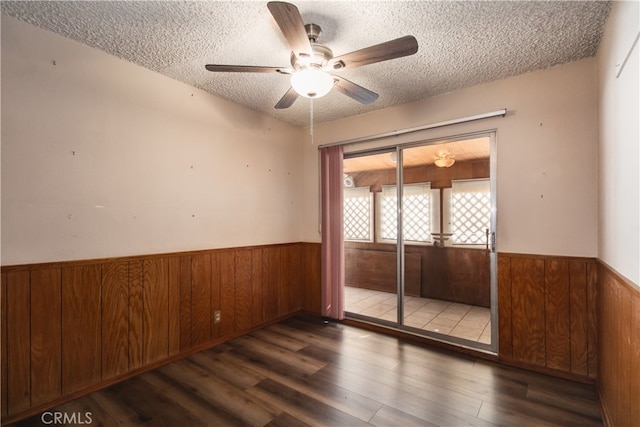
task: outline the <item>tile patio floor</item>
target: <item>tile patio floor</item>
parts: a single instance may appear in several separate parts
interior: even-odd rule
[[[491,334],[491,322],[490,309],[481,307],[432,299],[406,296],[404,300],[404,325],[486,344],[490,344]],[[352,313],[389,321],[397,322],[397,294],[345,286],[345,311]]]

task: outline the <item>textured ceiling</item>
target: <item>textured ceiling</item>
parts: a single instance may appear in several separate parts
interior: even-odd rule
[[[336,56],[406,35],[415,35],[419,45],[418,53],[412,56],[340,71],[340,75],[379,94],[377,101],[367,107],[334,91],[325,97],[314,101],[314,121],[321,122],[420,99],[460,88],[507,77],[595,55],[610,7],[609,2],[579,1],[558,2],[492,1],[295,1],[305,22],[321,25],[323,32],[318,41],[328,45]],[[309,124],[309,100],[300,97],[290,109],[276,111],[273,107],[289,87],[289,76],[276,74],[210,73],[203,66],[208,63],[288,67],[290,56],[285,40],[263,1],[28,1],[22,2],[2,1],[1,8],[3,13],[57,33],[297,126]]]

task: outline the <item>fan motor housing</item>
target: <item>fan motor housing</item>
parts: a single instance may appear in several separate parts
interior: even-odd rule
[[[333,53],[331,49],[325,45],[316,42],[317,39],[322,31],[320,26],[312,23],[304,25],[307,33],[311,46],[314,55],[310,57],[305,55],[297,56],[293,51],[291,54],[291,63],[294,69],[298,70],[310,66],[314,66],[322,68],[326,65],[329,60],[333,58]]]
[[[311,65],[318,66],[322,68],[326,65],[329,60],[333,58],[333,53],[330,48],[325,45],[317,43],[311,43],[313,54],[314,55],[310,57],[306,56],[297,56],[292,51],[291,56],[291,63],[294,69],[299,69],[307,67]]]

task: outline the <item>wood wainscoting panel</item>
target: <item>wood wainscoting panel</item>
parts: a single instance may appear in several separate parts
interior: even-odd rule
[[[397,253],[394,248],[390,250],[388,248],[381,250],[374,246],[368,249],[358,247],[345,247],[345,284],[351,286],[393,293],[397,292]],[[405,296],[427,296],[421,290],[423,254],[407,251],[405,255]],[[441,260],[437,264],[442,265],[447,260]]]
[[[0,389],[0,416],[4,417],[8,412],[8,403],[7,399],[8,391],[7,377],[8,373],[7,360],[7,310],[7,273],[2,272],[0,275],[0,325],[1,335],[0,356],[0,366],[1,364],[0,380],[1,384]]]
[[[498,325],[499,353],[502,358],[513,359],[513,334],[512,315],[511,276],[511,257],[499,254],[497,262],[498,267]]]
[[[280,248],[264,248],[262,253],[263,259],[263,274],[265,286],[263,290],[265,296],[264,301],[264,317],[267,319],[277,318],[279,313],[278,301],[279,303],[278,287],[280,267]]]
[[[511,305],[513,348],[512,353],[514,359],[529,364],[537,366],[545,366],[546,343],[545,336],[545,303],[544,260],[525,258],[511,258],[511,292],[512,298]]]
[[[34,270],[31,275],[31,405],[35,405],[52,400],[62,395],[61,359],[61,268]]]
[[[599,325],[598,337],[599,357],[598,386],[607,424],[614,426],[634,426],[640,418],[640,289],[628,281],[604,264],[600,262],[598,277],[598,303]]]
[[[570,329],[571,325],[570,316],[570,291],[569,262],[565,260],[546,260],[544,276],[545,314],[545,358],[547,367],[567,372],[571,371],[571,346]]]
[[[15,413],[29,408],[31,394],[30,385],[30,319],[31,315],[30,292],[30,271],[20,271],[16,272],[8,272],[7,277],[6,291],[7,297],[7,342],[2,346],[7,348],[7,387],[8,413]]]
[[[191,345],[195,346],[203,344],[209,341],[212,336],[211,323],[212,325],[212,258],[212,254],[205,253],[192,256],[191,259],[191,331]],[[214,254],[217,260],[219,260],[218,254]],[[216,269],[216,273],[219,273],[219,269]]]
[[[99,264],[68,267],[62,268],[62,294],[61,298],[62,310],[62,392],[66,395],[90,386],[101,381],[101,308],[100,300],[101,280],[101,268]]]
[[[254,325],[262,324],[265,320],[263,306],[263,302],[265,297],[264,290],[263,263],[262,253],[264,249],[256,248],[250,250],[252,251],[251,260],[252,260],[251,267],[251,313]]]
[[[598,265],[594,262],[587,262],[587,317],[588,361],[588,367],[589,377],[595,379],[598,374],[599,341],[598,328],[599,319],[598,310],[599,290],[598,283],[600,275]]]
[[[308,282],[317,294],[309,299],[317,302],[320,297],[319,244],[292,243],[165,254],[2,267],[0,320],[2,380],[0,394],[3,424],[43,411],[72,397],[86,393],[210,346],[300,311],[306,304]],[[221,323],[214,323],[214,313],[221,310]]]
[[[167,259],[168,265],[168,342],[168,355],[171,356],[179,353],[181,346],[181,331],[180,327],[181,311],[181,261],[180,257],[171,257]]]
[[[551,374],[582,380],[594,378],[597,356],[593,350],[596,346],[597,339],[595,333],[596,316],[595,311],[596,289],[595,259],[585,258],[500,253],[498,257],[499,358],[503,361],[542,370]]]
[[[221,290],[222,286],[221,269],[221,252],[214,252],[210,254],[211,262],[211,268],[210,313],[211,337],[213,339],[222,336],[221,322],[215,323],[214,315],[216,311],[221,310],[222,306],[222,299]]]
[[[289,295],[287,285],[289,274],[287,264],[288,251],[286,247],[279,248],[278,261],[276,266],[278,279],[275,291],[277,298],[277,316],[280,317],[288,310],[289,302]]]
[[[302,263],[303,267],[303,297],[304,299],[302,307],[305,311],[320,315],[321,313],[321,244],[317,243],[306,243],[304,246],[304,255]]]
[[[102,306],[102,378],[107,379],[126,373],[129,369],[129,308],[130,304],[129,273],[129,265],[128,261],[107,263],[102,265],[102,294],[101,298]]]
[[[489,308],[491,304],[490,263],[489,252],[483,248],[455,247],[436,247],[428,245],[409,245],[405,246],[405,295],[435,299]],[[397,253],[395,244],[359,242],[345,242],[345,281],[347,285],[386,292],[395,293],[397,286]]]
[[[629,419],[634,420],[640,420],[640,381],[636,380],[640,377],[640,290],[636,289],[632,294],[633,295],[630,302],[631,308],[631,319],[630,338],[631,352],[629,386],[629,394],[632,398],[631,402]]]
[[[252,315],[252,287],[253,269],[252,265],[253,259],[253,251],[250,249],[235,250],[235,263],[234,280],[235,298],[233,311],[235,324],[233,330],[247,330],[256,324]]]
[[[143,345],[143,364],[146,365],[168,357],[169,339],[169,302],[168,261],[165,257],[143,260],[143,334],[144,338]]]
[[[584,376],[589,376],[588,356],[589,354],[589,326],[588,300],[587,263],[583,262],[571,261],[569,264],[569,275],[570,299],[569,303],[570,309],[570,368],[572,373]]]
[[[180,290],[180,311],[179,318],[180,340],[180,351],[185,351],[192,347],[192,284],[191,275],[192,269],[190,256],[179,256],[180,272],[179,282]]]
[[[280,265],[281,270],[280,275],[280,296],[282,300],[280,313],[280,317],[292,312],[300,310],[302,306],[302,301],[300,297],[300,291],[298,286],[302,281],[302,265],[303,253],[298,246],[282,246],[281,260]]]
[[[144,309],[143,294],[144,290],[143,279],[143,260],[133,260],[129,262],[129,354],[129,369],[132,370],[143,366],[144,345],[143,324]]]
[[[235,251],[225,251],[220,253],[220,310],[221,314],[220,331],[222,336],[230,334],[235,331],[235,312],[234,307],[236,299],[235,278],[236,263]]]

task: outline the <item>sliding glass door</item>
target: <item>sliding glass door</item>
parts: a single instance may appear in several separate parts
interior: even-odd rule
[[[396,220],[395,193],[389,194],[387,188],[395,188],[397,177],[397,153],[394,149],[345,158],[344,165],[344,216],[345,250],[345,311],[356,317],[371,319],[384,323],[396,325],[398,321],[398,255],[396,241]],[[388,194],[387,198],[383,197],[383,193]]]
[[[495,226],[495,194],[493,190],[491,153],[495,150],[492,133],[392,148],[388,150],[347,155],[344,162],[345,180],[345,310],[348,316],[385,325],[445,341],[488,350],[496,350],[493,305],[495,298],[495,256],[492,245]]]

